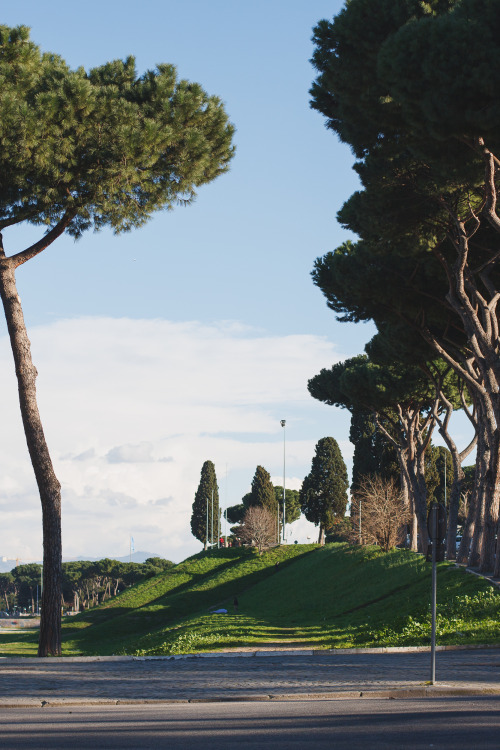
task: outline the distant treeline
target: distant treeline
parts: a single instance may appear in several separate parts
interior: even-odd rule
[[[107,558],[97,561],[75,561],[62,564],[63,577],[62,606],[65,610],[79,611],[93,607],[116,595],[121,591],[145,579],[156,575],[175,564],[159,557],[147,558],[144,563],[122,562]],[[18,565],[10,572],[0,574],[0,611],[24,611],[36,613],[41,599],[41,580],[42,566],[38,564]]]

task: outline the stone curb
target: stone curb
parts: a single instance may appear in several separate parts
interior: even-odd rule
[[[424,685],[411,687],[387,689],[343,690],[321,693],[288,694],[270,693],[229,696],[224,695],[205,697],[170,699],[146,699],[74,698],[45,699],[33,698],[0,698],[0,710],[11,708],[76,707],[83,706],[127,706],[214,703],[269,702],[273,701],[290,702],[322,700],[388,699],[440,698],[453,697],[489,696],[500,695],[500,686],[496,688],[489,687],[479,688],[473,685],[463,685],[457,686],[440,684],[432,686]]]
[[[260,657],[334,655],[363,654],[414,653],[430,653],[431,646],[387,647],[332,649],[307,649],[295,648],[243,650],[171,655],[141,656],[123,655],[97,656],[25,657],[18,657],[0,656],[0,664],[7,662],[20,664],[32,662],[38,664],[59,662],[58,663],[120,662],[177,660],[207,658],[241,658]],[[450,645],[436,646],[436,651],[450,651],[489,650],[500,649],[500,644],[473,644],[469,645]]]

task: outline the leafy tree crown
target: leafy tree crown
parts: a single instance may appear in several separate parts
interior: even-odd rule
[[[142,225],[156,210],[172,208],[176,204],[190,203],[196,195],[196,189],[226,171],[233,154],[232,138],[234,131],[219,99],[206,93],[199,84],[178,79],[174,65],[162,64],[138,77],[133,57],[110,62],[86,72],[82,67],[72,71],[60,56],[43,52],[30,40],[28,27],[0,27],[0,105],[2,112],[0,127],[0,228],[23,221],[39,224],[53,225],[69,215],[73,217],[67,231],[76,237],[91,226],[97,230],[107,225],[117,233]]]

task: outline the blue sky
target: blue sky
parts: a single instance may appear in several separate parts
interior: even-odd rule
[[[298,486],[310,467],[316,441],[329,434],[339,441],[350,466],[349,414],[315,402],[307,395],[307,379],[335,361],[360,352],[372,333],[371,326],[338,324],[309,277],[315,258],[340,244],[348,236],[336,222],[336,212],[357,186],[350,151],[325,129],[322,117],[310,109],[308,90],[316,74],[310,64],[312,27],[323,17],[331,18],[343,4],[335,0],[201,1],[88,2],[75,5],[52,0],[45,3],[20,1],[3,8],[2,24],[31,26],[32,39],[45,50],[59,53],[73,67],[87,68],[134,53],[139,74],[163,61],[175,64],[181,77],[196,81],[223,100],[236,130],[236,154],[229,173],[201,190],[195,205],[155,216],[147,226],[128,235],[88,234],[76,243],[65,237],[18,271],[18,284],[39,373],[38,391],[49,444],[63,488],[64,555],[126,555],[131,532],[137,549],[146,549],[177,561],[200,548],[189,532],[190,509],[204,459],[215,460],[223,504],[235,504],[248,490],[257,463],[266,467],[277,484],[283,473],[283,431],[278,420],[286,418],[287,486]],[[6,385],[0,398],[4,415],[1,440],[4,462],[0,488],[5,521],[0,538],[0,555],[27,560],[41,556],[40,506],[22,434],[4,322],[0,323],[0,368]],[[8,255],[38,236],[38,230],[23,227],[3,233]],[[301,521],[290,534],[301,541],[315,533]]]

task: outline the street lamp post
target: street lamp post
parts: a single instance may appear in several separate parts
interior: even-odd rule
[[[283,543],[286,539],[285,532],[285,445],[286,447],[285,438],[285,434],[286,420],[281,420],[281,425],[283,428]]]
[[[208,537],[209,516],[209,499],[207,495],[206,502],[206,533],[205,550],[208,549],[208,542],[209,536]]]
[[[221,517],[220,504],[220,500],[217,504],[218,517],[217,522],[217,546],[219,550],[220,548],[221,525]],[[219,490],[218,484],[217,486],[217,490]],[[219,491],[218,493],[218,498],[219,496]]]
[[[446,510],[447,508],[447,483],[446,468],[447,468],[446,464],[447,464],[446,458],[446,453],[444,453],[444,505]]]

